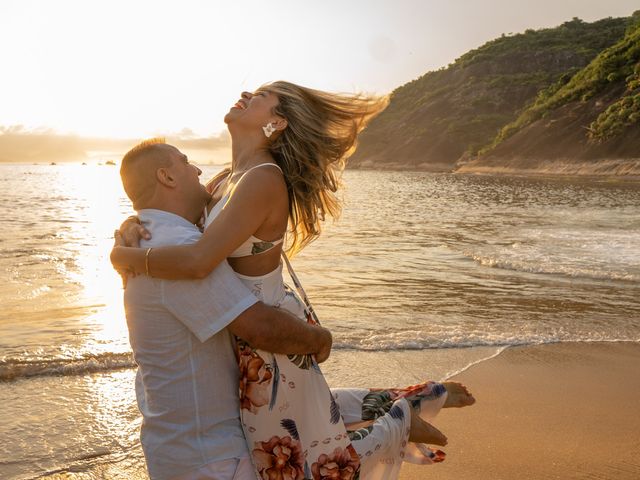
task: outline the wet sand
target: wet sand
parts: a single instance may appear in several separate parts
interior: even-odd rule
[[[427,479],[440,480],[585,479],[640,480],[640,343],[567,343],[561,344],[510,348],[497,357],[474,366],[452,379],[465,383],[474,393],[479,402],[469,408],[443,410],[434,423],[449,437],[446,462],[424,467],[404,464],[401,474],[401,480]]]

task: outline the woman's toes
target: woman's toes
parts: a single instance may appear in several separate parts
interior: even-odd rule
[[[444,408],[459,408],[472,405],[474,404],[476,400],[466,387],[460,383],[456,382],[445,382],[443,383],[448,393],[447,400],[445,401]]]

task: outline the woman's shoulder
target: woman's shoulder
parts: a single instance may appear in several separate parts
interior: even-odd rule
[[[278,165],[274,163],[266,163],[252,168],[244,173],[237,183],[234,188],[253,191],[270,194],[286,193],[286,183],[283,173]]]
[[[284,211],[285,217],[289,207],[289,197],[287,188],[282,173],[277,169],[272,167],[270,168],[258,168],[250,171],[239,181],[232,187],[229,199],[229,205],[233,205],[243,209],[249,209],[250,212],[260,212],[269,211],[278,216]]]

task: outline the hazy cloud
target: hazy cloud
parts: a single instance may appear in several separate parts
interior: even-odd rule
[[[59,134],[47,128],[27,129],[21,125],[0,126],[0,162],[22,162],[39,163],[119,160],[130,149],[143,138],[120,139],[81,137],[74,135]],[[227,132],[208,137],[199,137],[191,130],[186,128],[175,134],[159,135],[197,161],[205,163],[223,163],[229,161],[230,138]]]

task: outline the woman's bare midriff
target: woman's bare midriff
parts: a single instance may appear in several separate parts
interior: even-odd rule
[[[256,255],[246,257],[228,258],[228,262],[234,271],[242,275],[253,276],[261,276],[271,272],[279,266],[281,251],[281,247],[277,246],[269,251]]]

